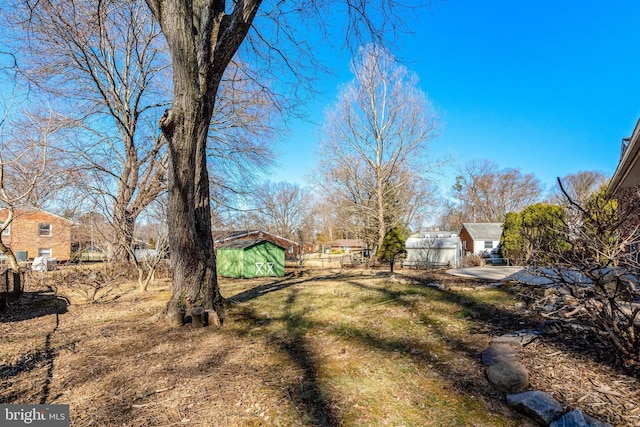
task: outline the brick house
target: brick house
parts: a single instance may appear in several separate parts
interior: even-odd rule
[[[14,212],[14,217],[10,225],[2,234],[2,241],[11,248],[18,258],[32,259],[36,257],[44,257],[55,258],[59,261],[66,261],[70,259],[71,245],[71,231],[72,221],[43,210],[36,209],[30,210],[17,208]],[[0,212],[0,222],[6,220],[8,211],[3,208]]]
[[[366,252],[367,245],[363,240],[359,239],[337,239],[332,241],[327,244],[323,245],[324,252],[328,251],[326,250],[327,246],[330,252],[336,252],[348,254],[362,254]]]

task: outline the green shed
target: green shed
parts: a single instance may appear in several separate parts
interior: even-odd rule
[[[221,276],[237,278],[250,278],[268,276],[275,276],[279,277],[284,276],[284,268],[285,252],[283,248],[265,240],[237,240],[219,246],[217,249],[217,266],[218,272]]]

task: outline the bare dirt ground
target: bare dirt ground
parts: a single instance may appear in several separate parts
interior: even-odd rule
[[[69,403],[73,426],[139,426],[200,425],[204,426],[393,425],[458,426],[526,426],[534,424],[506,406],[503,396],[488,385],[479,356],[493,336],[532,326],[545,319],[530,311],[516,297],[524,291],[516,287],[507,293],[486,287],[483,281],[448,276],[442,273],[399,271],[408,281],[390,281],[386,272],[351,270],[316,270],[295,273],[286,277],[249,280],[221,279],[222,293],[233,302],[222,328],[171,328],[157,316],[168,299],[170,286],[167,281],[155,283],[144,295],[135,291],[135,286],[122,286],[99,304],[82,304],[60,287],[56,292],[34,286],[5,312],[0,313],[0,403]],[[530,369],[532,387],[549,393],[569,408],[577,407],[617,426],[640,426],[638,373],[626,368],[594,337],[564,329],[557,334],[543,337],[523,350],[523,362]],[[448,286],[445,292],[422,285],[433,280]]]

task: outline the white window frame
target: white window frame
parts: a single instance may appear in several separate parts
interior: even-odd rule
[[[493,249],[493,241],[484,241],[484,248],[485,250],[489,249]]]
[[[53,253],[52,248],[38,248],[38,257],[51,258],[53,257]],[[49,254],[48,255],[44,254],[45,252]]]
[[[52,224],[50,223],[39,223],[38,226],[38,236],[41,237],[51,237],[52,235]],[[47,226],[48,228],[48,234],[43,234],[43,230],[42,228],[43,226]]]

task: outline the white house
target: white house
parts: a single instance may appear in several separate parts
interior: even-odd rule
[[[472,254],[481,255],[486,252],[490,252],[493,249],[498,247],[502,233],[503,225],[502,223],[464,223],[459,235],[462,242],[463,249],[465,254]]]
[[[449,266],[455,268],[460,266],[462,254],[462,246],[460,238],[456,232],[442,231],[436,232],[421,232],[410,237],[406,240],[405,247],[407,252],[407,256],[403,263],[403,267],[424,269],[425,268],[434,267]]]

